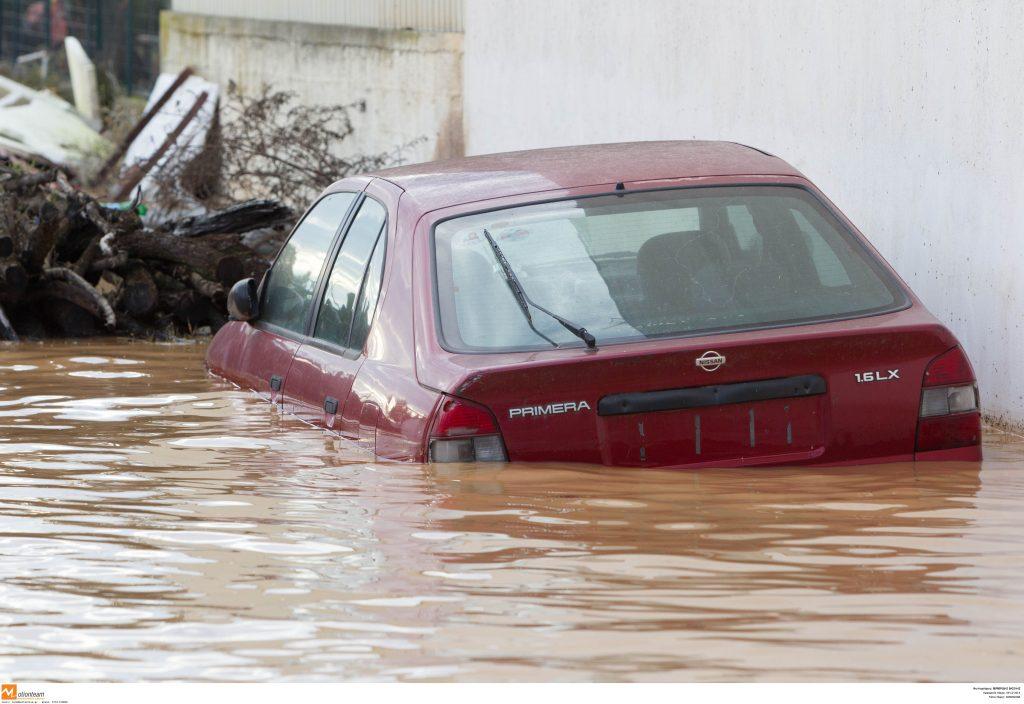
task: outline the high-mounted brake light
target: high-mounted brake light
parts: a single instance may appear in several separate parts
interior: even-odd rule
[[[917,452],[967,447],[979,445],[981,441],[980,403],[974,374],[969,361],[959,346],[934,358],[927,368],[924,375],[916,443]]]
[[[499,430],[491,413],[484,407],[462,399],[444,397],[435,418],[429,445],[429,457],[432,462],[501,462],[508,460]]]

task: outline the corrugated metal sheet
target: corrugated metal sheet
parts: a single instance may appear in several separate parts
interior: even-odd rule
[[[463,32],[464,0],[219,0],[215,3],[204,0],[171,0],[171,10],[183,13],[334,25],[347,25],[391,29],[411,28],[422,31]]]

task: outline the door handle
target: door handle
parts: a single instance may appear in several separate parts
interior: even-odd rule
[[[327,396],[324,401],[323,407],[324,411],[324,425],[329,430],[333,430],[334,425],[339,405],[338,399],[333,397]]]
[[[329,396],[324,399],[324,409],[325,413],[329,415],[333,415],[337,413],[339,403],[337,399]]]
[[[279,392],[281,390],[283,383],[283,378],[278,375],[272,375],[269,381],[270,389],[275,392]]]

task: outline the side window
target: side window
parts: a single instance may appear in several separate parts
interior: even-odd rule
[[[384,207],[376,201],[366,198],[346,234],[334,263],[317,319],[314,336],[342,347],[351,347],[349,340],[358,298],[362,290],[368,263],[384,226],[386,215]]]
[[[298,226],[281,252],[267,277],[261,320],[298,333],[304,333],[306,317],[312,305],[318,278],[334,237],[355,197],[353,193],[337,193],[326,196],[318,202]]]
[[[378,240],[368,268],[366,277],[356,307],[355,317],[353,321],[349,344],[349,348],[362,350],[369,332],[371,322],[381,290],[382,278],[386,247],[386,233],[382,233]]]

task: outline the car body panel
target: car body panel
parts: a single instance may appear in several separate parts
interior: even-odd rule
[[[207,351],[207,367],[214,373],[242,387],[251,389],[274,404],[281,404],[283,400],[283,388],[295,353],[299,346],[299,342],[246,322],[230,321],[218,332]],[[275,377],[281,380],[273,384],[279,388],[272,388],[272,381]]]

